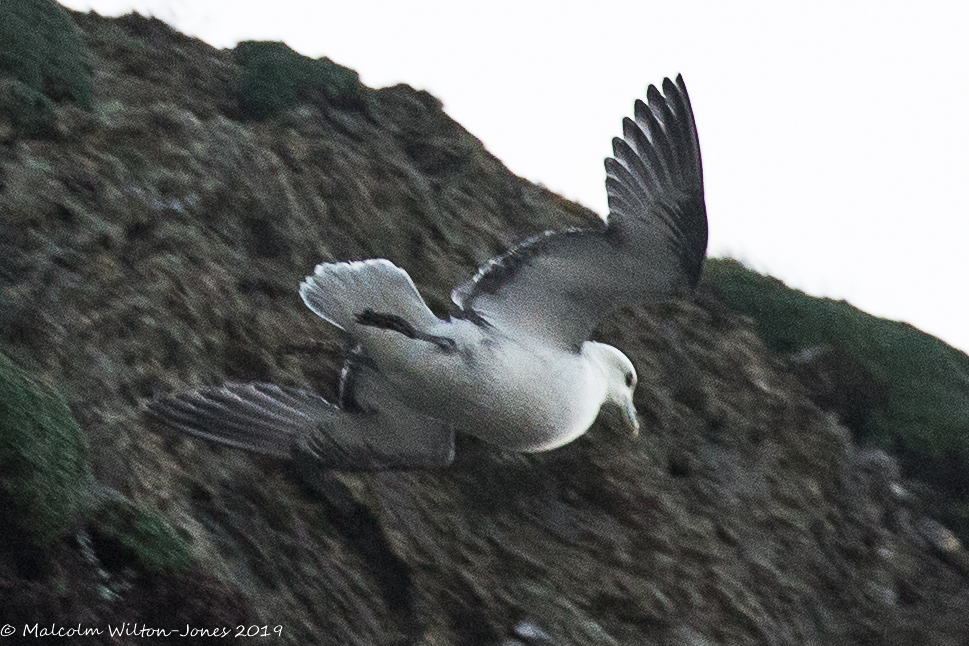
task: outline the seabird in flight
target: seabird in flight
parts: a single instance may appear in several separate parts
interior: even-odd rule
[[[406,271],[383,259],[319,264],[300,286],[301,298],[313,312],[348,335],[356,346],[341,375],[339,403],[332,403],[311,392],[261,383],[231,383],[162,397],[148,403],[148,412],[171,427],[218,443],[293,460],[317,469],[370,470],[445,466],[454,458],[454,432],[467,433],[509,451],[542,452],[564,445],[586,432],[603,408],[616,408],[634,433],[639,425],[632,397],[638,379],[633,364],[619,349],[587,339],[601,317],[617,306],[668,298],[690,291],[699,280],[706,251],[707,231],[700,152],[692,108],[681,76],[664,80],[661,91],[650,85],[646,102],[636,100],[633,117],[623,120],[623,137],[613,140],[614,157],[606,160],[609,217],[600,227],[539,234],[484,265],[473,278],[451,292],[458,311],[445,321],[432,314]]]

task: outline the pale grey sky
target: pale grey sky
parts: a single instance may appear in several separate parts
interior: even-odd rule
[[[702,149],[713,255],[729,254],[812,294],[844,299],[873,314],[906,321],[964,350],[969,350],[969,262],[969,2],[948,1],[896,2],[891,1],[723,2],[692,0],[564,2],[491,0],[466,2],[365,0],[335,2],[284,0],[66,0],[66,6],[115,16],[133,10],[161,18],[180,30],[222,48],[245,39],[282,40],[307,56],[326,56],[359,72],[364,83],[376,87],[404,82],[440,97],[447,111],[514,172],[606,214],[602,159],[611,153],[611,140],[646,85],[683,72],[694,107]]]

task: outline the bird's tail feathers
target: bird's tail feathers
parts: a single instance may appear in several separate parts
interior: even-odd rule
[[[350,333],[358,331],[360,318],[368,312],[400,317],[418,330],[427,330],[438,320],[425,303],[408,274],[386,259],[372,259],[362,261],[318,264],[313,275],[307,277],[300,286],[300,293],[306,305],[323,319]]]

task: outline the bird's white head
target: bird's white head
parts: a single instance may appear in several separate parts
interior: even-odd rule
[[[639,431],[639,421],[633,401],[633,396],[638,380],[636,370],[629,358],[615,347],[601,343],[586,341],[582,347],[582,352],[602,373],[605,379],[606,389],[603,405],[603,411],[619,413],[624,423],[635,437]]]

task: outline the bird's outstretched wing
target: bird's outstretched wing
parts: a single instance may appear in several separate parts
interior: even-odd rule
[[[356,392],[346,394],[358,404],[356,410],[345,410],[308,391],[282,388],[264,383],[234,383],[188,391],[152,400],[146,407],[148,415],[176,430],[224,445],[291,460],[306,474],[315,470],[366,471],[397,469],[414,469],[445,466],[453,459],[453,430],[442,422],[417,414],[391,398],[384,397],[378,376],[370,370],[357,368],[353,388]]]
[[[252,383],[227,383],[218,387],[206,387],[157,398],[147,403],[146,410],[148,415],[179,431],[221,444],[282,458],[289,458],[300,436],[311,433],[313,428],[324,423],[336,413],[336,407],[317,395],[306,391],[282,388],[271,384],[256,382]]]
[[[605,160],[610,214],[603,227],[540,234],[485,264],[474,278],[454,290],[451,297],[465,316],[517,334],[532,334],[574,349],[584,342],[601,316],[615,305],[669,296],[698,283],[706,251],[707,231],[700,152],[692,109],[681,75],[675,83],[665,78],[662,93],[651,85],[647,90],[647,102],[636,100],[633,119],[623,119],[623,138],[613,139],[614,158]]]

